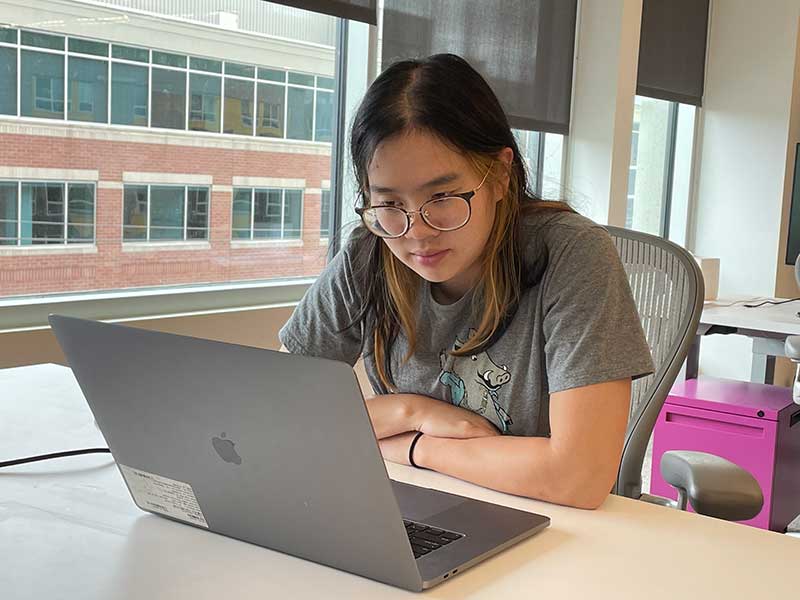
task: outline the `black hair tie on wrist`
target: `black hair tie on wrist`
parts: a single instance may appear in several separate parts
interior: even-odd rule
[[[408,460],[410,465],[416,468],[420,468],[415,462],[413,456],[414,449],[417,443],[423,434],[423,432],[419,430],[416,434],[410,445],[408,455]]]

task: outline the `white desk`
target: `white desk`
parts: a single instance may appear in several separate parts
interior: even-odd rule
[[[776,356],[785,356],[784,343],[788,335],[800,335],[800,317],[796,316],[800,308],[800,300],[779,305],[766,305],[756,308],[746,308],[744,304],[758,304],[766,299],[752,300],[731,299],[706,302],[703,309],[697,335],[687,358],[685,377],[690,378],[696,377],[698,372],[700,344],[702,336],[716,334],[738,334],[753,338],[753,355],[751,371],[751,382],[773,383]],[[785,299],[770,299],[778,302]]]
[[[3,600],[96,599],[262,599],[275,597],[364,599],[414,597],[411,593],[245,543],[212,534],[140,512],[130,500],[120,476],[107,455],[89,455],[0,470],[0,596]],[[797,598],[800,584],[796,575],[800,562],[800,539],[612,496],[596,511],[582,511],[501,494],[434,473],[389,464],[391,477],[549,515],[553,519],[550,529],[425,593],[427,597],[459,599],[498,598],[584,599],[765,598]],[[52,365],[0,370],[0,457],[10,458],[104,444],[69,369]]]

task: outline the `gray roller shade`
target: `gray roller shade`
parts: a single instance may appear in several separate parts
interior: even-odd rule
[[[461,55],[487,79],[503,105],[513,128],[568,134],[569,126],[577,0],[385,0],[383,18],[382,64],[384,68],[396,60],[421,57],[444,52]]]
[[[373,25],[377,25],[377,0],[269,0],[269,1],[306,10],[330,15],[341,18],[364,22]]]
[[[704,73],[709,11],[709,0],[644,0],[643,6],[637,84],[637,95],[701,106],[704,86]]]

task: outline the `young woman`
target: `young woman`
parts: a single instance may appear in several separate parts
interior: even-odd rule
[[[352,123],[351,151],[361,194],[357,210],[363,222],[305,295],[279,336],[286,351],[355,363],[361,355],[375,394],[366,403],[385,460],[431,469],[498,490],[582,508],[597,508],[611,490],[618,468],[628,416],[632,380],[652,372],[652,362],[626,276],[614,245],[605,229],[557,202],[543,202],[529,191],[523,160],[503,110],[486,81],[460,57],[443,54],[420,60],[398,62],[384,71],[369,88]]]

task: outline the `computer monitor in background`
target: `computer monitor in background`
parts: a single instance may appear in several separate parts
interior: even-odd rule
[[[800,142],[795,146],[795,157],[793,174],[792,193],[788,234],[787,251],[785,260],[787,265],[794,265],[800,250],[800,148]]]

